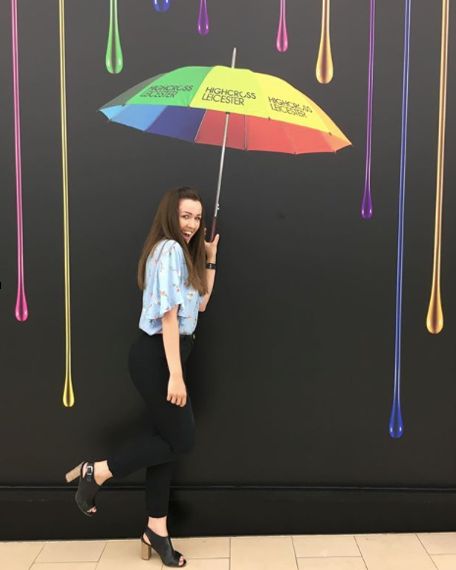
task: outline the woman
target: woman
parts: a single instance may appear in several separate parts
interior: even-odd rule
[[[192,448],[194,436],[194,421],[190,398],[185,384],[185,364],[193,345],[198,312],[205,310],[214,287],[218,234],[211,243],[205,241],[204,210],[199,194],[187,186],[166,192],[160,203],[138,264],[138,286],[143,292],[143,307],[139,323],[140,335],[131,347],[129,355],[129,370],[133,382],[146,403],[150,424],[129,445],[117,450],[104,460],[95,462],[85,461],[66,474],[67,483],[79,477],[76,502],[85,515],[92,516],[96,512],[95,495],[103,483],[111,477],[122,477],[146,466],[146,505],[149,515],[148,524],[141,539],[142,557],[149,560],[153,547],[166,566],[181,567],[187,563],[181,554],[173,549],[167,530],[167,519],[170,483],[174,466],[179,456]]]

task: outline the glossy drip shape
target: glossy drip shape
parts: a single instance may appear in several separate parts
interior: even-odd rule
[[[105,61],[107,71],[112,74],[117,74],[121,72],[123,68],[123,58],[118,23],[118,19],[117,0],[110,0],[110,16],[109,29]]]
[[[170,6],[170,0],[153,0],[153,5],[154,9],[158,12],[167,12]]]
[[[18,34],[17,11],[17,0],[11,0],[12,54],[13,88],[14,124],[15,150],[16,201],[17,235],[17,293],[15,309],[15,316],[18,321],[22,322],[28,319],[28,308],[25,291],[24,274],[23,237],[22,175],[21,146],[21,130],[19,76]]]
[[[288,38],[286,18],[286,0],[280,0],[280,10],[279,21],[276,40],[276,49],[282,53],[288,50]]]
[[[436,183],[435,216],[434,241],[432,285],[426,321],[427,330],[434,335],[443,330],[444,322],[441,298],[441,250],[443,195],[444,171],[445,145],[446,106],[447,86],[448,56],[449,10],[449,0],[442,0],[442,7],[441,55],[440,64],[439,110],[437,162]]]
[[[198,17],[197,28],[199,34],[204,36],[209,33],[209,20],[207,6],[207,0],[200,0],[199,12]]]
[[[371,192],[371,155],[372,133],[372,116],[373,94],[374,60],[375,34],[375,0],[370,0],[370,15],[369,38],[369,52],[368,75],[367,115],[366,150],[366,155],[365,178],[364,190],[361,207],[361,215],[363,219],[368,219],[372,218],[373,210]]]
[[[389,435],[393,438],[399,438],[403,435],[404,429],[401,411],[400,393],[401,387],[401,349],[402,313],[403,267],[404,244],[405,185],[406,171],[407,131],[408,103],[409,67],[410,21],[411,0],[405,0],[404,43],[403,78],[402,103],[401,138],[400,179],[398,214],[397,271],[396,279],[395,349],[394,382],[393,402],[389,422]]]
[[[65,369],[65,379],[63,395],[63,403],[65,407],[72,407],[75,401],[72,380],[71,357],[71,319],[70,296],[70,255],[69,232],[69,213],[68,180],[67,137],[67,117],[65,55],[65,27],[64,0],[59,0],[59,44],[60,66],[61,134],[62,158],[62,174],[63,208],[64,250],[64,278],[65,300],[65,332],[66,338]]]
[[[322,0],[322,12],[321,35],[316,68],[316,77],[319,82],[323,84],[327,84],[332,80],[334,72],[330,39],[330,0]]]

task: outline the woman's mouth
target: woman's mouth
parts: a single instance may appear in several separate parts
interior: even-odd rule
[[[192,232],[182,232],[184,237],[184,238],[187,242],[190,241],[191,238],[193,234]]]

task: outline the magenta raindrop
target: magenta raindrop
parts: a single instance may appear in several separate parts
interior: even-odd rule
[[[282,53],[288,50],[288,37],[286,19],[286,0],[280,0],[280,10],[279,21],[276,40],[276,49]]]
[[[21,141],[21,129],[19,75],[18,34],[17,7],[17,0],[11,0],[12,54],[13,86],[14,118],[15,152],[16,194],[17,239],[17,273],[18,277],[15,316],[18,321],[22,322],[27,320],[28,316],[28,309],[25,291],[24,274],[23,235],[22,182]]]

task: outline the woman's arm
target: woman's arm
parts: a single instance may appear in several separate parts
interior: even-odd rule
[[[174,404],[182,407],[186,405],[187,395],[183,374],[180,353],[179,327],[177,314],[178,308],[178,304],[164,314],[162,318],[162,324],[163,342],[170,376],[168,384],[168,391],[167,400]]]
[[[214,286],[216,269],[206,269],[208,289],[208,291],[203,297],[199,306],[199,311],[201,312],[205,311],[206,307],[208,303]],[[211,261],[211,263],[215,263],[215,261]]]
[[[199,306],[199,311],[204,312],[208,303],[214,286],[215,281],[215,277],[216,269],[206,269],[208,292],[204,296]],[[219,234],[217,234],[212,242],[205,242],[206,248],[206,253],[207,259],[205,260],[209,263],[216,263],[217,248],[219,239]]]

